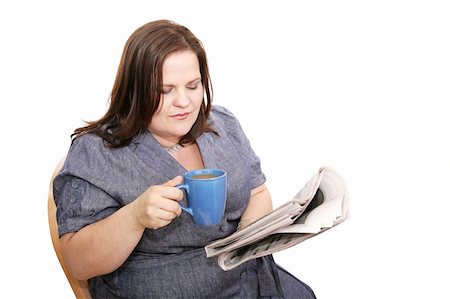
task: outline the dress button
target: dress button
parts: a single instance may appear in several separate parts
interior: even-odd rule
[[[77,200],[76,196],[74,194],[70,199],[70,203],[72,203],[72,204],[76,202]]]

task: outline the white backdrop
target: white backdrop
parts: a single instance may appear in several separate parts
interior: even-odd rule
[[[69,147],[71,132],[85,120],[97,119],[103,114],[124,43],[130,34],[139,26],[154,19],[167,18],[187,26],[202,40],[207,51],[213,80],[216,104],[225,105],[238,116],[262,163],[276,206],[291,198],[313,173],[322,165],[332,166],[346,179],[351,198],[351,218],[339,227],[275,256],[278,262],[311,286],[319,299],[404,298],[449,298],[449,198],[449,135],[449,7],[447,1],[353,1],[267,2],[170,2],[44,1],[1,3],[1,202],[1,263],[0,298],[74,298],[54,253],[47,226],[47,193],[50,176],[56,164]]]

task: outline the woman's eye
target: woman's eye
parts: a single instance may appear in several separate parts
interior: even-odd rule
[[[163,88],[162,91],[163,94],[169,94],[170,93],[172,89],[170,88]]]
[[[187,86],[188,89],[193,90],[197,89],[199,85],[199,83],[198,83],[194,85]]]

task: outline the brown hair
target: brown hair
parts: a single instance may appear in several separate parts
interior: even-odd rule
[[[207,121],[211,109],[212,95],[212,87],[208,69],[206,54],[201,43],[190,30],[185,27],[168,20],[158,20],[146,24],[137,29],[126,42],[110,97],[110,105],[105,115],[97,121],[87,122],[86,126],[77,128],[71,136],[76,138],[85,133],[95,133],[104,139],[109,147],[122,147],[128,145],[134,136],[146,130],[158,108],[161,100],[162,84],[162,66],[166,57],[173,52],[184,50],[192,50],[197,56],[200,68],[201,78],[206,100],[204,99],[197,119],[189,132],[180,138],[180,145],[195,141],[204,132],[213,131]]]

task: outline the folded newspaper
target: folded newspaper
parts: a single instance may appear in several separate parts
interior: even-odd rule
[[[294,198],[248,226],[223,239],[214,241],[205,246],[207,257],[217,256],[219,266],[224,270],[230,270],[247,261],[283,250],[293,246],[319,234],[341,223],[349,217],[349,209],[348,194],[343,180],[334,170],[328,167],[322,167],[314,175],[294,197]]]

